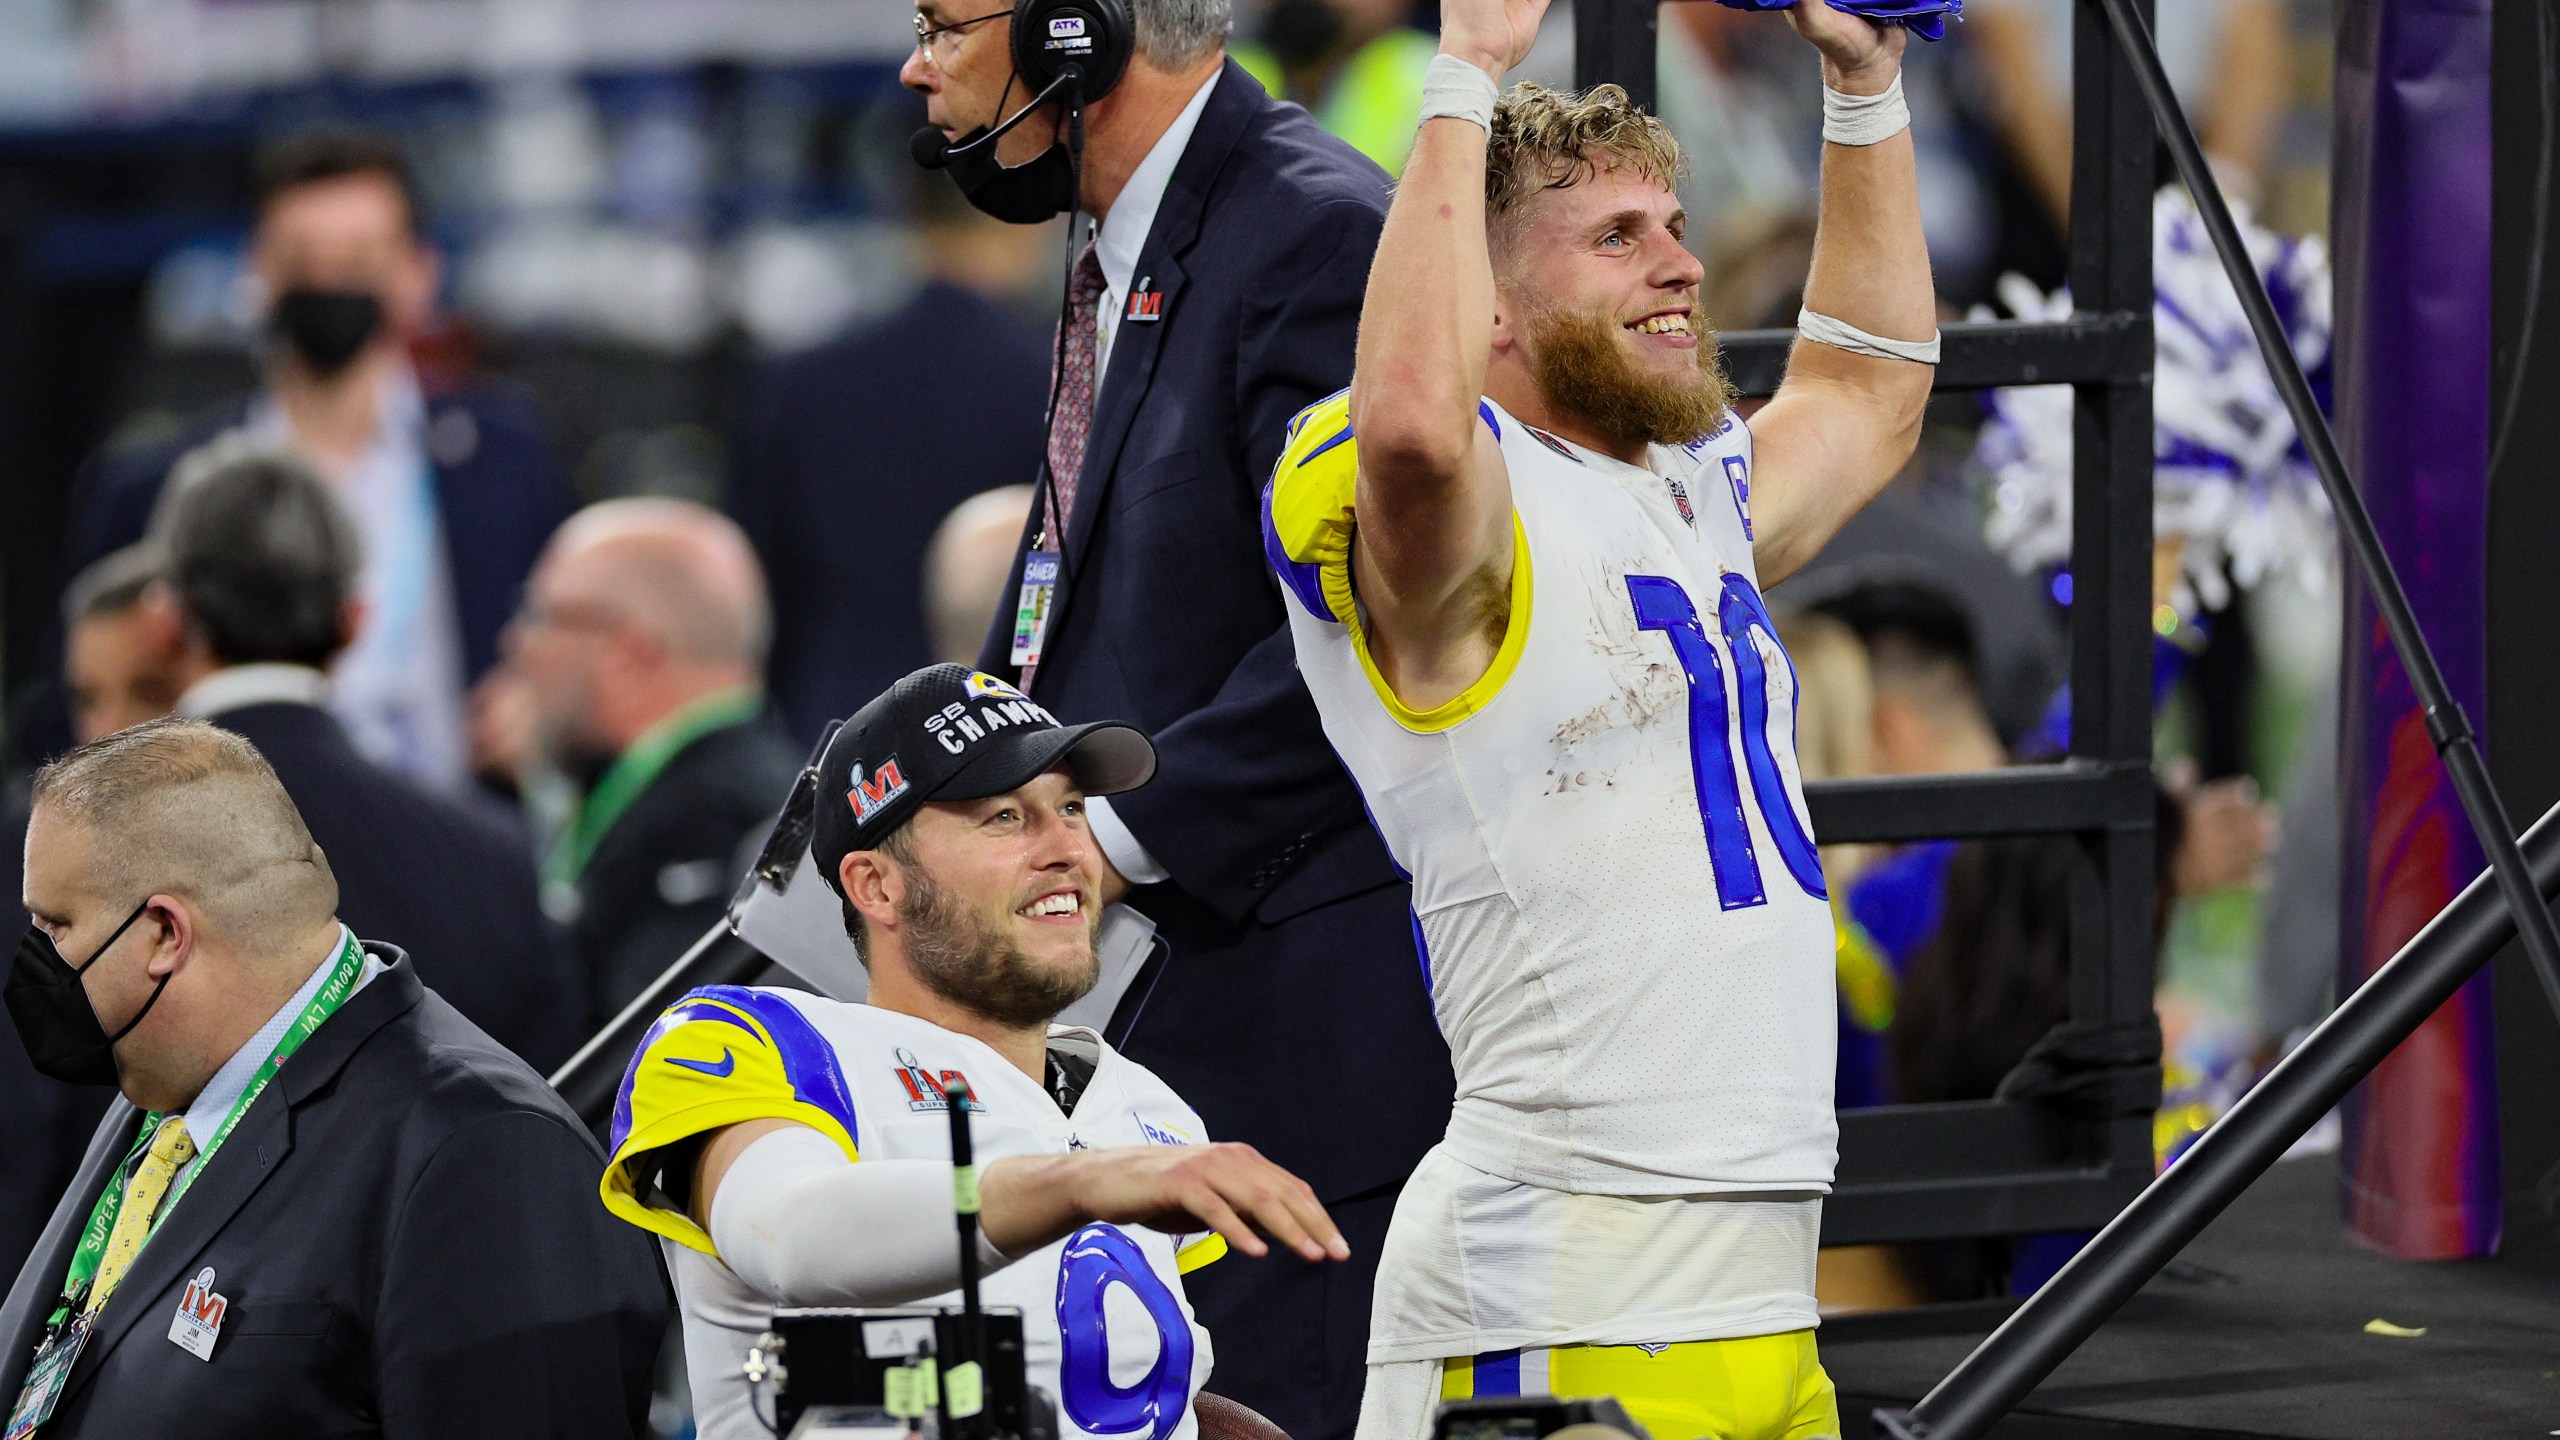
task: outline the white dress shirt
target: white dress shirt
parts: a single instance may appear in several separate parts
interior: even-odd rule
[[[188,1135],[200,1149],[210,1142],[257,1072],[332,973],[342,948],[354,938],[341,923],[329,949],[295,993],[218,1069],[183,1114]],[[359,990],[388,966],[367,952],[355,989]]]
[[[362,539],[363,557],[357,586],[366,611],[361,631],[331,665],[332,706],[359,752],[434,789],[450,791],[466,785],[465,666],[452,575],[427,445],[427,410],[414,375],[402,368],[383,383],[375,439],[333,486]],[[264,398],[253,409],[247,428],[261,438],[291,447],[295,440],[280,406]]]
[[[1094,243],[1105,286],[1097,307],[1096,351],[1097,407],[1102,385],[1107,382],[1110,351],[1136,280],[1136,270],[1165,192],[1209,98],[1224,72],[1223,66],[1209,76],[1131,174],[1099,227]]]
[[[312,667],[287,663],[254,663],[228,667],[201,678],[178,697],[174,713],[188,719],[205,719],[250,706],[280,703],[327,707],[331,695],[328,675]]]

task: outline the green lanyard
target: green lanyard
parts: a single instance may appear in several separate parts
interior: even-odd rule
[[[577,807],[568,826],[546,859],[544,879],[550,884],[575,885],[605,833],[655,780],[676,755],[705,734],[752,719],[762,707],[762,692],[750,685],[713,692],[671,713],[627,747]]]
[[[152,1222],[152,1232],[174,1209],[178,1200],[287,1060],[351,996],[364,972],[365,953],[350,931],[329,976],[251,1078],[244,1091],[165,1196]],[[123,1202],[126,1178],[135,1159],[146,1151],[166,1112],[147,1112],[136,1141],[97,1201],[70,1264],[61,1301],[50,1322],[59,1326],[84,1296],[97,1271]]]

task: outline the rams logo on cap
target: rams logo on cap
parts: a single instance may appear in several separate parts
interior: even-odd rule
[[[859,821],[864,823],[911,787],[903,775],[896,757],[892,756],[866,777],[863,767],[858,761],[851,770],[852,784],[847,797]]]
[[[1007,682],[981,672],[972,672],[964,682],[965,701],[955,701],[925,719],[925,728],[947,753],[957,756],[993,731],[1019,725],[1054,726],[1058,723],[1053,715]]]

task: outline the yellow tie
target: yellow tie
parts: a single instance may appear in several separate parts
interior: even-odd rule
[[[144,1157],[129,1180],[83,1312],[94,1313],[104,1305],[145,1243],[154,1217],[177,1174],[192,1160],[197,1150],[181,1116],[170,1116],[159,1123]]]

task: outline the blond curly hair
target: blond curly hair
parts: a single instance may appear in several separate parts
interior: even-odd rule
[[[1499,242],[1530,198],[1549,190],[1568,188],[1606,169],[1626,168],[1669,189],[1686,173],[1677,142],[1660,119],[1639,109],[1620,86],[1605,83],[1579,95],[1524,81],[1499,98],[1489,136],[1486,169],[1487,219]]]

